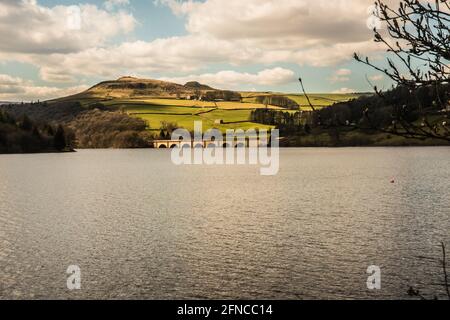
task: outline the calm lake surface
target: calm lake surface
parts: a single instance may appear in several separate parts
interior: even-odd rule
[[[13,298],[56,299],[107,298],[170,299],[174,298],[257,299],[406,299],[409,286],[414,284],[424,294],[443,294],[440,241],[445,241],[450,249],[450,148],[347,148],[341,149],[283,149],[280,153],[280,173],[275,176],[260,176],[258,166],[174,166],[170,159],[170,150],[86,150],[71,154],[0,155],[0,299]],[[68,265],[77,265],[81,268],[82,288],[78,291],[69,291],[66,285]],[[367,268],[370,264],[380,266],[382,287],[377,291],[367,290]],[[389,183],[394,176],[396,184]]]

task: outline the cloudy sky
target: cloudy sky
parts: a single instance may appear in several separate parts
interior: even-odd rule
[[[0,0],[0,100],[12,101],[46,99],[78,92],[100,81],[127,75],[168,80],[180,83],[195,80],[223,89],[264,90],[287,92],[299,92],[297,78],[302,76],[309,92],[342,92],[371,90],[367,79],[380,87],[389,87],[389,82],[379,74],[353,61],[352,56],[354,51],[380,59],[384,55],[372,40],[372,33],[368,26],[371,17],[370,0],[133,0]]]

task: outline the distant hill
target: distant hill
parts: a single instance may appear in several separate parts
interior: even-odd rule
[[[52,100],[55,101],[61,101],[74,100],[79,101],[84,100],[113,99],[142,98],[188,98],[197,95],[205,95],[212,92],[223,92],[195,81],[189,82],[184,85],[174,83],[165,81],[149,79],[141,79],[127,76],[114,80],[104,81],[92,87],[85,91],[75,95],[63,98]]]
[[[192,82],[187,82],[184,86],[185,88],[190,89],[199,90],[212,91],[217,90],[209,86],[205,85],[202,84],[196,81],[190,81]]]
[[[190,81],[183,85],[166,81],[138,78],[126,76],[115,80],[103,81],[78,94],[49,101],[34,103],[23,103],[12,105],[0,105],[0,110],[4,110],[18,119],[26,114],[33,121],[50,123],[54,125],[62,124],[72,130],[76,138],[76,148],[132,148],[149,147],[152,139],[160,137],[162,131],[166,136],[169,128],[182,128],[193,130],[195,121],[203,121],[204,129],[213,128],[223,131],[228,129],[271,128],[285,125],[286,121],[294,119],[297,112],[301,117],[310,117],[308,112],[303,113],[298,111],[310,111],[309,103],[304,95],[267,92],[240,92],[216,89],[196,81]],[[375,97],[358,94],[311,94],[309,97],[316,110],[325,109],[320,114],[324,123],[330,119],[327,113],[334,114],[329,106],[341,103],[368,105]],[[361,111],[359,107],[354,116],[352,110],[342,112],[344,118],[352,123],[357,121],[357,115]],[[293,146],[306,144],[302,136],[301,143],[296,140],[298,132],[301,132],[305,118],[295,133],[282,132],[287,135],[293,134]],[[323,129],[313,128],[311,135],[309,129],[307,136],[312,136]],[[275,117],[263,117],[266,113]],[[282,123],[276,123],[275,119],[281,119]],[[277,115],[271,111],[278,111]],[[254,111],[263,109],[257,113]]]

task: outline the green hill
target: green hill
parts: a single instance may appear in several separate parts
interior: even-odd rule
[[[310,109],[304,96],[292,94],[246,92],[237,92],[216,89],[204,84],[194,81],[189,82],[183,85],[164,81],[129,77],[122,77],[116,80],[104,81],[79,94],[50,101],[50,103],[77,102],[87,109],[95,108],[119,111],[127,114],[132,117],[144,120],[150,130],[158,131],[168,124],[193,130],[195,121],[203,121],[203,129],[216,128],[222,130],[239,128],[246,129],[250,128],[269,129],[274,127],[250,122],[250,115],[252,110],[264,108],[283,110],[283,109],[306,110]],[[318,108],[328,106],[335,102],[345,101],[357,97],[357,95],[324,94],[320,96],[314,94],[311,99]],[[288,107],[284,103],[279,103],[280,98],[290,102]],[[263,101],[262,96],[271,98],[267,102]]]
[[[161,132],[170,128],[184,128],[193,131],[195,121],[202,121],[204,131],[215,127],[223,132],[229,129],[274,129],[274,124],[265,124],[252,121],[252,111],[262,109],[277,110],[287,113],[309,110],[304,96],[293,94],[246,92],[239,92],[217,89],[195,81],[189,82],[183,85],[165,81],[127,77],[122,77],[116,80],[103,81],[81,93],[37,104],[20,104],[2,107],[15,116],[27,115],[34,120],[65,124],[76,133],[78,147],[101,148],[113,147],[118,148],[147,146],[153,137],[158,138]],[[311,99],[318,109],[337,101],[348,101],[358,95],[324,95],[312,95]],[[271,99],[261,99],[262,95]]]
[[[116,80],[105,81],[95,85],[87,90],[78,94],[71,96],[53,100],[53,102],[70,101],[79,101],[83,103],[97,102],[101,100],[128,99],[157,98],[174,99],[181,98],[185,99],[190,98],[196,95],[204,95],[208,92],[219,92],[222,90],[217,90],[208,86],[195,82],[189,82],[184,85],[158,80],[146,79],[142,79],[131,77],[122,77]]]

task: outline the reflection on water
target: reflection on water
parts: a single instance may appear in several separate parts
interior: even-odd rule
[[[155,150],[86,150],[74,154],[0,155],[0,298],[241,298],[314,299],[333,298],[405,298],[408,285],[418,285],[426,293],[442,293],[439,241],[449,241],[450,211],[449,148],[355,148],[351,149],[282,149],[280,171],[277,176],[260,176],[258,166],[174,166],[170,161],[170,152]],[[69,265],[79,265],[82,272],[82,290],[70,293],[66,287],[66,270]],[[368,292],[366,270],[369,265],[379,265],[382,271],[382,289]],[[389,183],[394,176],[396,184]]]

